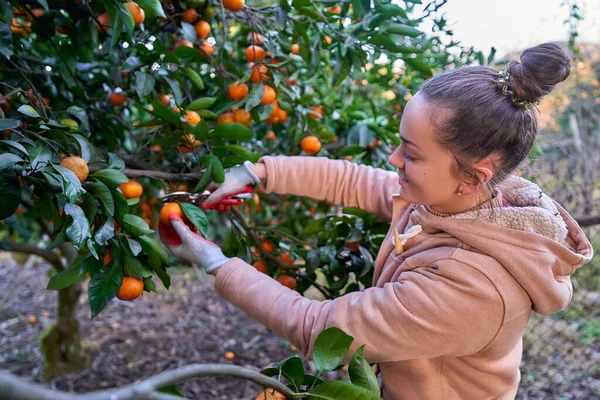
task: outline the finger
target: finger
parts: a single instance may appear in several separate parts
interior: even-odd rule
[[[183,243],[180,237],[173,227],[172,225],[159,222],[159,235],[162,242],[168,246],[175,247],[179,246]]]
[[[220,186],[222,187],[217,188],[208,198],[204,200],[203,204],[211,205],[212,204],[216,203],[224,197],[228,196],[230,194],[225,192],[225,187]]]
[[[178,215],[173,213],[169,215],[169,219],[171,223],[172,226],[182,241],[184,241],[189,234],[191,233],[189,229],[182,219]]]
[[[238,199],[226,198],[219,201],[219,204],[228,205],[238,205],[242,203],[243,201],[243,199]]]

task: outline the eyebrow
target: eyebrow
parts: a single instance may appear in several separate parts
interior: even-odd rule
[[[418,149],[420,151],[422,150],[411,141],[401,136],[400,137],[402,141],[408,143],[406,144],[411,145]]]

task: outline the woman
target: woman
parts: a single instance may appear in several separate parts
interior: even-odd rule
[[[520,379],[519,366],[522,354],[522,336],[532,311],[548,315],[566,307],[572,296],[571,273],[592,259],[593,249],[578,225],[568,213],[533,184],[512,174],[528,155],[538,131],[534,105],[570,74],[570,59],[555,44],[543,44],[524,51],[519,62],[511,60],[503,71],[478,66],[458,68],[428,80],[406,106],[400,129],[402,143],[388,159],[397,173],[325,158],[301,157],[264,157],[255,165],[250,163],[231,169],[208,201],[213,204],[251,184],[260,184],[266,193],[292,194],[361,208],[391,222],[390,230],[378,253],[372,287],[328,301],[309,300],[259,272],[239,258],[226,258],[217,246],[191,232],[175,214],[170,220],[179,238],[169,238],[168,229],[160,228],[167,246],[177,256],[205,267],[206,271],[216,276],[215,287],[218,293],[300,349],[309,358],[315,338],[325,328],[338,327],[355,338],[351,351],[365,343],[364,356],[371,363],[378,363],[383,383],[383,399],[514,399]]]

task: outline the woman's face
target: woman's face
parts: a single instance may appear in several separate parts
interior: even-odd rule
[[[401,120],[400,131],[402,143],[391,155],[388,160],[391,165],[398,168],[399,182],[401,186],[400,197],[413,204],[430,205],[434,211],[452,213],[461,211],[474,207],[472,196],[459,196],[458,192],[463,186],[463,182],[453,176],[454,158],[450,152],[442,148],[435,139],[435,133],[432,118],[436,112],[441,112],[428,105],[423,96],[418,93],[408,101]]]

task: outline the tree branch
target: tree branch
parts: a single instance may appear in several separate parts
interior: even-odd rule
[[[588,216],[576,217],[574,218],[581,227],[584,227],[596,225],[600,224],[600,215],[596,215],[594,216]]]
[[[25,399],[48,400],[103,400],[108,399],[129,400],[140,399],[173,400],[182,398],[156,392],[156,390],[192,378],[212,376],[227,376],[249,380],[265,387],[273,388],[291,398],[293,393],[286,385],[273,378],[268,377],[248,368],[226,364],[196,364],[164,372],[141,382],[129,385],[122,388],[97,391],[83,394],[74,394],[52,390],[39,385],[30,383],[19,377],[4,371],[0,371],[0,398],[7,400],[21,400]]]
[[[8,247],[11,251],[31,254],[36,255],[43,258],[56,268],[55,269],[59,272],[64,270],[64,267],[61,261],[59,256],[55,252],[46,250],[31,244],[25,243],[19,243],[12,241],[8,241]]]

